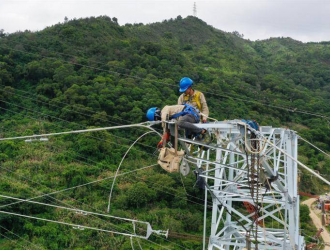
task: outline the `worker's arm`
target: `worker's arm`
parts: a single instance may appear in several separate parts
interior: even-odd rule
[[[200,111],[206,116],[208,116],[206,117],[202,116],[202,121],[205,122],[207,121],[207,118],[209,115],[209,111],[205,97],[203,93],[201,93],[200,96],[199,95],[202,110]]]
[[[184,101],[183,94],[181,94],[178,99],[178,105],[182,105]]]

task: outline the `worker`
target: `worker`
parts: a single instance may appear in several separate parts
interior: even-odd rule
[[[166,121],[174,119],[178,121],[178,129],[186,129],[186,134],[190,135],[194,135],[200,140],[204,142],[202,143],[209,144],[212,140],[212,139],[209,133],[206,129],[200,128],[194,125],[194,123],[199,123],[200,116],[199,115],[199,111],[190,105],[186,104],[184,105],[166,105],[160,112],[160,109],[156,107],[151,108],[147,111],[147,115],[148,120],[153,121],[163,121],[162,125],[164,130],[163,138],[158,144],[158,148],[162,148],[163,144],[169,141],[169,134],[166,128],[165,120]]]
[[[180,80],[180,87],[179,91],[182,93],[178,99],[178,105],[187,104],[188,104],[198,109],[201,113],[200,112],[201,117],[201,121],[204,123],[207,122],[207,119],[209,115],[209,110],[203,93],[199,91],[192,88],[193,82],[193,80],[187,77],[185,77]]]

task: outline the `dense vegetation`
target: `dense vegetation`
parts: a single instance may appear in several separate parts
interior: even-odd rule
[[[330,151],[330,43],[303,43],[287,38],[275,38],[253,42],[241,38],[237,32],[225,33],[210,26],[195,17],[178,18],[148,25],[138,24],[118,25],[117,18],[103,17],[73,20],[47,28],[39,32],[28,31],[5,35],[0,33],[0,137],[36,134],[119,124],[139,123],[145,120],[145,112],[150,107],[176,103],[178,96],[178,80],[185,75],[195,80],[195,87],[205,93],[212,117],[219,119],[256,119],[261,125],[286,126],[298,131],[300,135],[326,151]],[[2,194],[27,198],[71,187],[113,175],[122,157],[132,142],[146,130],[141,129],[124,129],[126,130],[54,137],[47,142],[26,143],[22,141],[0,142],[0,189]],[[182,180],[179,174],[167,174],[158,167],[151,167],[146,170],[134,172],[118,178],[113,199],[112,214],[123,217],[134,218],[150,222],[156,229],[169,229],[174,233],[202,234],[203,208],[203,191],[194,188],[195,177],[190,175]],[[24,249],[24,244],[30,248],[61,249],[131,249],[129,238],[123,236],[109,237],[109,233],[75,230],[69,227],[7,215],[0,215],[0,234],[5,235],[0,242],[1,249]],[[108,195],[112,182],[109,180],[37,199],[41,202],[75,207],[105,213]],[[79,216],[75,213],[34,204],[18,203],[5,209],[18,213],[124,232],[128,227],[127,223],[105,220],[91,216]],[[156,157],[154,153],[158,136],[146,135],[130,152],[122,167],[123,172],[129,171],[154,164]],[[300,160],[329,179],[330,160],[303,142],[300,146]],[[153,236],[153,241],[173,249],[201,249],[201,242],[197,236],[195,240],[177,240],[170,237],[170,242]],[[300,186],[301,190],[320,194],[324,189],[320,182],[307,173],[302,172]],[[314,233],[306,218],[306,209],[302,208],[303,226],[310,236]],[[159,245],[141,239],[142,249],[160,249]],[[1,204],[7,204],[9,199],[0,199]],[[12,230],[16,235],[5,230]]]

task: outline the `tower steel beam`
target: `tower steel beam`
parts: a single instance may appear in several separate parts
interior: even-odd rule
[[[186,158],[192,168],[193,164],[205,182],[212,199],[212,216],[209,240],[207,250],[219,249],[223,250],[236,249],[290,249],[301,250],[305,248],[304,238],[299,233],[299,205],[297,163],[298,152],[297,147],[297,134],[292,130],[281,128],[273,128],[269,126],[264,126],[256,130],[239,120],[228,121],[196,125],[208,129],[216,136],[217,140],[215,144],[205,145],[201,142],[180,138],[181,143],[185,145],[187,153]],[[195,145],[194,149],[199,148],[196,152],[190,152],[190,145]],[[249,211],[244,207],[243,203],[249,204]]]

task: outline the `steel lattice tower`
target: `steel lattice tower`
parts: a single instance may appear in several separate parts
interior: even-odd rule
[[[183,172],[187,162],[192,168],[195,164],[197,170],[206,183],[205,200],[210,193],[213,205],[212,210],[211,233],[209,237],[208,250],[221,249],[227,250],[232,249],[305,249],[304,237],[299,234],[299,197],[297,187],[298,183],[297,164],[297,135],[293,130],[263,126],[258,131],[238,120],[199,125],[203,127],[207,126],[216,136],[217,140],[216,145],[204,145],[198,142],[185,139],[179,139],[187,154],[181,169]],[[204,220],[208,209],[205,208]],[[206,226],[206,220],[204,226],[204,237]]]
[[[194,3],[193,12],[193,16],[197,17],[197,6],[195,1]]]

